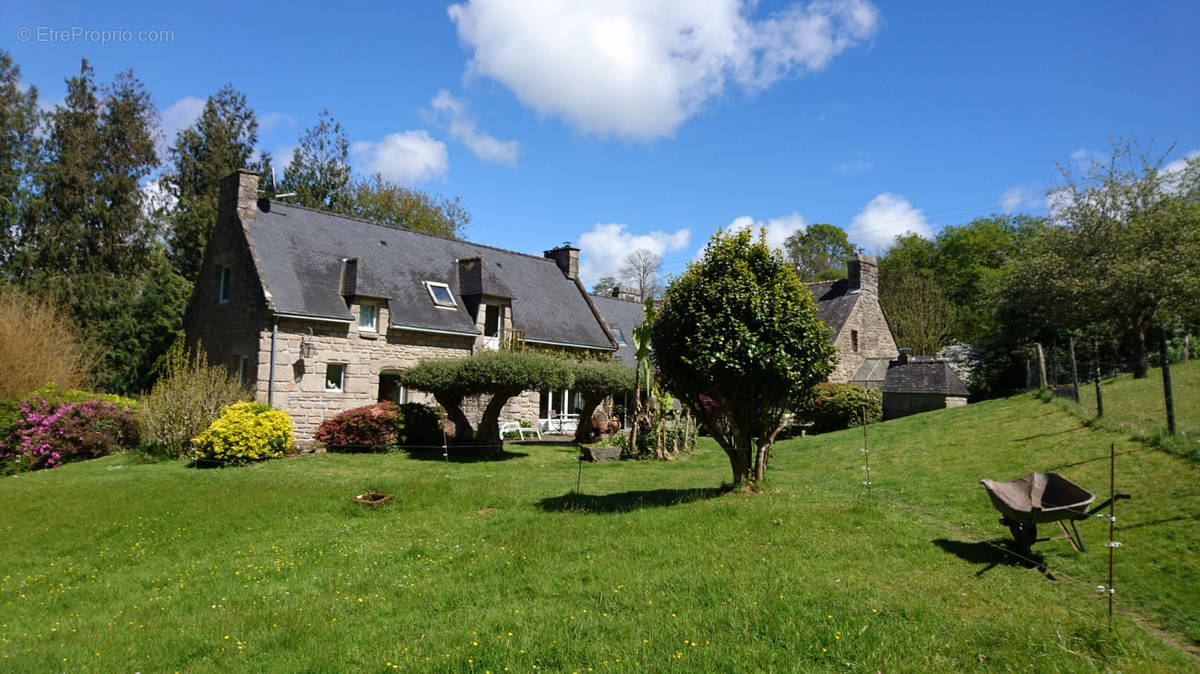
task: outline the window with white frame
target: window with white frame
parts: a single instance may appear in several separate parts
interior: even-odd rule
[[[626,340],[623,333],[619,327],[612,327],[611,329],[614,337],[616,340],[619,346],[626,346],[627,344]]]
[[[217,280],[218,284],[217,295],[217,302],[221,304],[229,302],[230,292],[231,268],[228,264],[217,266]]]
[[[328,363],[327,368],[325,386],[325,390],[329,392],[342,392],[344,389],[344,384],[346,365],[341,363]]]
[[[485,307],[484,337],[503,337],[503,306],[488,304]]]
[[[359,307],[358,326],[360,331],[369,332],[377,332],[377,308],[374,304],[360,303]]]
[[[447,284],[438,282],[426,281],[424,283],[435,305],[442,307],[453,308],[457,306],[456,302]]]
[[[238,382],[244,387],[248,382],[249,368],[248,355],[236,355],[236,366]]]

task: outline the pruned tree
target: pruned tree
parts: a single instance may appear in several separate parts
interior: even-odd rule
[[[585,360],[571,363],[573,382],[570,388],[582,395],[582,402],[575,437],[576,442],[586,442],[591,440],[593,433],[592,416],[598,406],[608,397],[629,392],[634,389],[635,371],[628,364],[612,360],[605,361]]]
[[[652,358],[663,384],[698,418],[702,420],[729,457],[735,486],[753,485],[762,481],[773,442],[789,409],[832,371],[837,356],[826,329],[817,316],[815,303],[793,268],[765,242],[765,230],[755,239],[749,232],[729,233],[717,232],[707,246],[703,258],[667,287],[663,307],[651,325]]]
[[[445,410],[448,418],[456,426],[456,440],[496,448],[502,443],[498,420],[504,405],[513,397],[527,390],[561,390],[570,388],[573,382],[571,366],[564,360],[534,351],[483,351],[466,358],[427,360],[404,372],[399,382],[406,387],[430,393]],[[462,407],[465,399],[473,396],[490,396],[477,429],[473,428]]]
[[[848,259],[855,251],[844,230],[834,225],[823,223],[814,223],[788,237],[784,244],[788,261],[794,265],[804,281],[824,280],[842,278]]]
[[[660,281],[661,257],[648,249],[640,248],[629,253],[624,260],[619,271],[623,280],[638,290],[639,300],[643,301],[660,293],[661,286]]]

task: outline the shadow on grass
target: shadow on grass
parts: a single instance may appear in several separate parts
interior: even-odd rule
[[[989,541],[969,542],[935,538],[932,542],[944,551],[954,555],[972,564],[986,565],[975,574],[977,577],[999,565],[1016,566],[1041,569],[1046,574],[1043,558],[1040,554],[1026,550],[1014,550],[1010,540],[998,542]]]
[[[457,463],[470,463],[503,461],[522,458],[530,456],[526,453],[503,450],[497,451],[491,448],[464,446],[455,447],[448,447],[448,456],[444,455],[442,449],[401,448],[410,458],[418,460]]]
[[[1015,438],[1009,441],[1012,442],[1019,442],[1041,438],[1045,438],[1057,436],[1075,432],[1087,429],[1083,423],[1057,432],[1036,434],[1020,438]]]
[[[571,492],[561,496],[542,499],[538,504],[545,511],[556,512],[616,513],[655,507],[666,507],[719,497],[729,491],[723,488],[698,488],[694,489],[663,489],[639,491],[630,491],[599,495],[586,494]]]

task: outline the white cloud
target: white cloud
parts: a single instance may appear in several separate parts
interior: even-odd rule
[[[148,217],[152,217],[160,209],[168,213],[174,210],[179,201],[161,183],[161,177],[145,181],[141,188],[143,198],[142,205],[142,212]]]
[[[670,233],[656,230],[645,234],[638,234],[628,231],[628,225],[621,223],[597,223],[588,231],[579,236],[580,257],[580,276],[588,286],[606,275],[619,276],[618,270],[627,255],[636,249],[646,249],[661,257],[666,253],[685,248],[690,240],[691,232],[686,228]]]
[[[448,170],[449,164],[447,151],[444,143],[433,138],[424,130],[411,130],[406,132],[389,134],[381,142],[361,141],[353,143],[351,149],[361,173],[368,174],[380,173],[385,179],[408,185],[444,176]]]
[[[258,120],[259,124],[259,131],[266,132],[280,126],[291,126],[297,124],[299,120],[294,116],[284,113],[278,112],[274,112],[265,115]]]
[[[927,238],[931,237],[932,231],[921,210],[914,208],[904,197],[886,192],[875,196],[851,222],[847,232],[850,241],[868,251],[877,252],[884,252],[894,244],[896,236],[909,233],[914,233]]]
[[[165,158],[167,149],[175,144],[178,132],[192,125],[200,118],[206,104],[206,100],[193,96],[186,96],[179,99],[160,114],[163,134],[162,143],[158,148],[159,156]]]
[[[473,50],[467,73],[497,80],[540,114],[558,116],[583,132],[643,141],[668,136],[732,83],[751,93],[769,87],[786,76],[823,70],[834,56],[875,36],[880,23],[878,10],[866,0],[821,0],[807,4],[793,3],[759,21],[751,16],[757,3],[740,0],[710,0],[683,3],[666,0],[470,0],[447,8],[461,40]]]
[[[1022,208],[1038,209],[1046,207],[1046,201],[1040,192],[1027,185],[1017,185],[1007,189],[1000,195],[998,202],[1005,213],[1012,213]]]
[[[1193,160],[1200,159],[1200,149],[1188,151],[1185,156],[1168,163],[1163,167],[1162,172],[1171,176],[1177,175],[1185,169],[1189,160]]]
[[[806,224],[804,218],[798,213],[794,213],[780,217],[768,219],[765,223],[754,219],[748,215],[741,216],[733,220],[725,229],[729,232],[737,232],[749,229],[756,236],[760,228],[766,228],[766,239],[769,246],[776,249],[783,250],[785,241],[793,234],[804,229]]]
[[[446,90],[440,90],[431,102],[431,106],[440,116],[442,121],[448,125],[451,136],[465,145],[478,157],[486,161],[514,166],[520,151],[520,144],[516,141],[502,141],[484,132],[476,131],[476,120],[468,114],[462,101],[455,98]]]

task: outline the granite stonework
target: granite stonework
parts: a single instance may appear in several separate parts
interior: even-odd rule
[[[482,293],[471,299],[477,335],[409,329],[392,325],[388,299],[349,295],[340,318],[282,315],[275,308],[249,228],[262,207],[257,198],[258,175],[241,170],[222,181],[219,212],[184,321],[189,346],[202,345],[211,363],[224,365],[242,380],[257,402],[272,404],[292,417],[297,442],[308,442],[321,422],[347,410],[375,403],[381,397],[380,376],[398,374],[428,359],[463,357],[482,350],[499,348],[504,340],[523,339],[523,332],[514,328],[512,298]],[[502,410],[501,421],[524,421],[536,425],[541,398],[538,391],[528,391],[511,399]],[[578,249],[564,249],[546,253],[564,271],[564,282],[578,285],[566,272],[576,272]],[[499,335],[485,336],[485,305],[500,306]],[[376,307],[376,330],[359,329],[360,308],[367,303]],[[478,423],[487,400],[482,398],[464,400],[464,411],[473,423]],[[326,383],[330,365],[342,365],[345,369],[340,391]],[[406,401],[436,404],[431,395],[407,390]],[[219,298],[223,268],[228,268],[226,297]],[[312,354],[302,358],[301,345],[306,341],[312,344]]]
[[[848,294],[858,296],[841,326],[832,326],[835,332],[831,339],[838,352],[838,362],[827,381],[838,383],[849,382],[862,363],[868,358],[895,358],[898,354],[898,348],[879,302],[878,289],[878,262],[873,256],[858,254],[850,259],[848,266]]]

